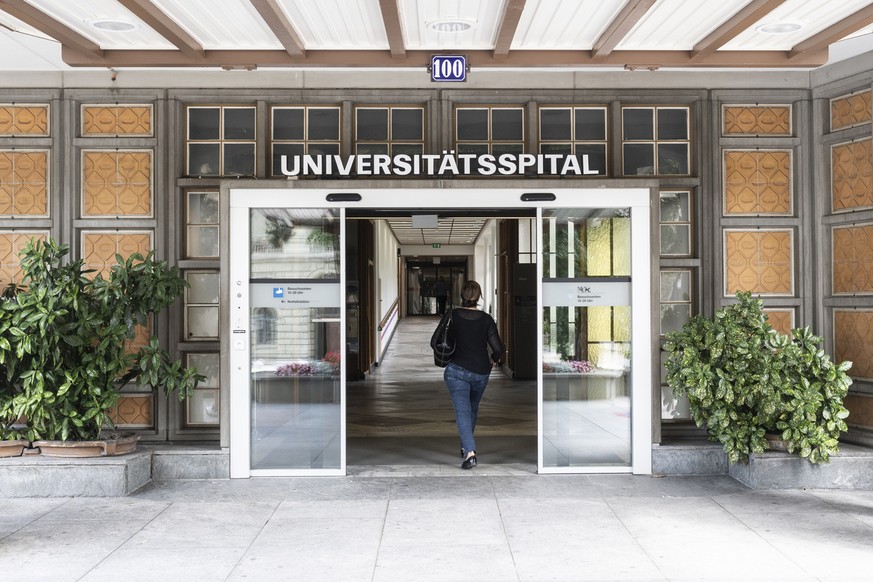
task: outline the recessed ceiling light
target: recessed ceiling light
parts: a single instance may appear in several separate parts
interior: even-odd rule
[[[90,26],[98,30],[114,32],[127,32],[135,30],[138,28],[136,24],[128,21],[117,19],[100,19],[96,20],[89,21]]]
[[[438,32],[462,32],[470,29],[473,25],[473,23],[469,21],[458,19],[442,19],[429,22],[428,27]]]
[[[767,34],[786,34],[798,31],[802,28],[802,24],[787,22],[775,22],[771,23],[763,24],[756,27],[756,31]]]

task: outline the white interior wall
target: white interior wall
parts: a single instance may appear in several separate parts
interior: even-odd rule
[[[398,255],[399,243],[390,228],[387,222],[383,220],[378,220],[374,222],[375,232],[375,264],[374,268],[376,275],[375,311],[378,315],[378,322],[386,320],[381,329],[376,328],[377,359],[380,363],[399,319],[400,300],[398,285]]]
[[[497,251],[497,228],[495,220],[488,220],[475,243],[471,270],[472,278],[481,285],[483,297],[483,310],[494,316],[497,312],[496,296],[497,280],[497,268],[495,259]]]

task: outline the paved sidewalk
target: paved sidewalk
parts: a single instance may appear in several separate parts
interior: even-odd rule
[[[551,476],[488,473],[485,466],[453,476],[355,476],[343,478],[256,478],[244,480],[156,482],[125,498],[0,499],[0,573],[14,581],[262,581],[430,581],[662,580],[873,581],[873,492],[817,491],[751,491],[727,476],[654,478],[623,475]]]

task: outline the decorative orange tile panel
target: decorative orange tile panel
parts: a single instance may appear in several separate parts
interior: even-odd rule
[[[152,248],[151,233],[123,233],[89,232],[83,234],[83,255],[85,268],[95,271],[88,276],[95,277],[99,274],[107,278],[112,267],[117,264],[115,254],[119,254],[125,259],[135,253],[145,256]]]
[[[153,426],[152,413],[153,403],[153,399],[152,395],[140,395],[132,396],[123,395],[119,397],[117,405],[114,409],[110,410],[108,414],[117,427],[140,428]]]
[[[787,151],[725,151],[725,214],[789,214],[791,210],[791,153]]]
[[[0,135],[9,136],[23,136],[48,135],[48,105],[1,105],[0,110]]]
[[[82,116],[82,134],[88,136],[113,136],[117,135],[136,136],[152,136],[152,131],[151,119],[152,115],[152,108],[146,105],[128,106],[102,106],[92,105],[83,107]]]
[[[790,231],[780,230],[756,230],[752,231],[725,231],[725,260],[726,264],[725,289],[726,296],[734,295],[738,291],[748,291],[754,293],[768,295],[788,295],[793,292],[792,269],[792,235]]]
[[[791,135],[791,107],[784,105],[774,105],[770,106],[726,106],[723,111],[724,135],[776,135],[780,136]]]
[[[851,394],[845,397],[843,401],[844,406],[849,410],[849,416],[846,420],[847,424],[857,426],[868,428],[873,428],[873,397],[867,395]]]
[[[831,131],[863,123],[870,122],[873,117],[873,106],[871,106],[871,90],[862,92],[831,100]]]
[[[46,240],[46,233],[24,232],[17,231],[0,233],[0,290],[10,283],[22,283],[22,274],[20,266],[20,254],[30,239]]]
[[[833,290],[835,294],[856,293],[873,293],[873,224],[837,227],[832,229],[833,247]]]
[[[778,332],[785,335],[790,335],[793,325],[793,319],[794,311],[789,309],[788,310],[772,309],[764,309],[769,324]]]
[[[872,142],[870,138],[851,143],[837,145],[832,148],[832,203],[834,211],[873,206],[873,153]]]
[[[150,151],[88,151],[83,154],[83,215],[88,216],[151,216],[152,187],[151,170],[152,155]]]
[[[847,360],[854,362],[848,373],[851,377],[873,379],[873,311],[849,310],[834,310],[834,332],[835,348],[834,361],[839,362]]]
[[[44,151],[7,151],[0,151],[0,215],[19,216],[43,216],[47,215],[48,193],[48,180],[47,175],[48,153]]]

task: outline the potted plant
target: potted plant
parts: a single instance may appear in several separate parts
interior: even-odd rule
[[[849,413],[842,403],[852,381],[847,374],[852,362],[833,363],[820,347],[821,339],[813,335],[808,327],[792,330],[791,337],[778,333],[767,322],[761,300],[742,292],[737,294],[738,302],[719,310],[713,320],[696,315],[679,331],[668,334],[665,346],[668,356],[666,361],[667,381],[676,396],[687,396],[693,418],[698,426],[705,425],[710,439],[721,442],[731,463],[747,461],[749,453],[760,453],[768,448],[767,433],[776,434],[785,441],[785,449],[814,463],[825,462],[837,451],[840,433],[848,430],[844,420]]]
[[[100,441],[102,430],[113,427],[108,413],[116,406],[121,389],[130,381],[178,392],[180,399],[188,396],[202,377],[193,369],[184,369],[179,361],[173,361],[153,336],[145,346],[135,350],[129,348],[137,327],[147,325],[150,317],[167,307],[180,295],[187,284],[175,268],[154,259],[152,252],[146,258],[136,253],[125,260],[118,255],[107,279],[100,275],[89,277],[81,259],[63,264],[69,248],[50,239],[44,242],[31,240],[21,255],[22,285],[0,303],[0,362],[5,372],[0,381],[0,438],[33,440],[36,446],[47,441]],[[99,455],[112,451],[113,441]]]

